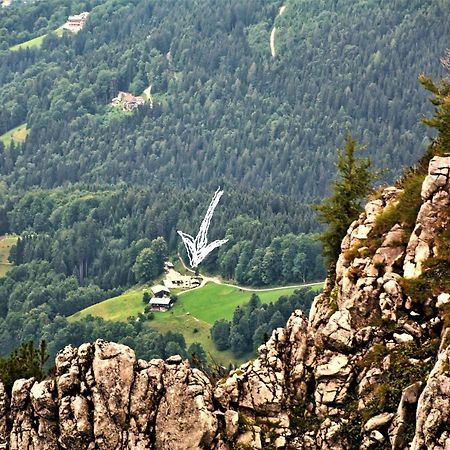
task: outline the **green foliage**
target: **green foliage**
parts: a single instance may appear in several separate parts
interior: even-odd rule
[[[405,239],[407,239],[414,227],[418,212],[422,204],[421,195],[421,189],[425,174],[418,172],[413,172],[406,175],[397,183],[397,187],[405,190],[399,196],[396,202],[385,209],[382,214],[378,215],[376,219],[375,226],[370,235],[367,245],[372,249],[378,246],[383,235],[389,231],[395,224],[400,224],[405,231]]]
[[[290,417],[293,428],[297,430],[301,433],[304,433],[310,431],[316,431],[319,429],[321,421],[314,413],[309,413],[307,409],[308,404],[305,400],[304,402],[291,408],[291,413]]]
[[[45,375],[44,367],[49,357],[47,350],[47,345],[44,339],[40,344],[39,348],[35,348],[32,341],[23,344],[12,352],[7,358],[0,358],[0,380],[9,392],[11,390],[15,380],[22,378],[29,378],[34,377],[37,381],[41,381]]]
[[[419,356],[426,358],[430,356],[435,356],[437,349],[434,343],[425,349],[410,344],[406,344],[390,353],[390,367],[382,373],[380,386],[375,391],[373,399],[368,407],[363,414],[365,420],[377,414],[384,412],[396,412],[403,390],[408,386],[418,381],[424,381],[428,375],[434,363],[432,359],[428,362],[415,364],[410,362],[409,358],[416,358]]]
[[[150,324],[145,324],[140,321],[136,321],[134,317],[126,322],[116,322],[106,321],[100,318],[89,316],[78,321],[69,322],[64,318],[58,316],[54,321],[43,327],[42,334],[49,342],[49,352],[52,358],[63,346],[70,345],[78,346],[85,342],[92,342],[99,338],[116,342],[129,346],[135,351],[138,358],[149,360],[153,358],[167,358],[173,355],[178,354],[187,359],[191,356],[188,351],[185,339],[181,333],[172,331],[161,333],[152,328]],[[204,351],[201,346],[196,345],[193,349],[200,355],[204,355]]]
[[[164,262],[167,257],[167,245],[163,237],[158,237],[151,242],[149,248],[144,248],[139,254],[133,267],[133,271],[138,282],[145,283],[155,279],[163,272],[164,266]]]
[[[425,88],[432,93],[431,103],[435,106],[432,117],[423,119],[423,123],[437,130],[438,135],[433,141],[431,145],[432,153],[434,155],[445,155],[450,153],[450,81],[448,79],[442,79],[439,85],[434,83],[431,78],[423,75],[420,75],[419,80]],[[447,54],[447,69],[450,74],[450,67],[448,64],[448,52]]]
[[[406,294],[412,298],[412,300],[423,304],[428,299],[441,293],[450,291],[450,228],[447,226],[450,219],[450,211],[446,211],[441,218],[441,225],[435,237],[434,246],[436,250],[435,256],[425,261],[423,273],[419,277],[410,279],[402,279],[402,286]]]
[[[436,296],[443,292],[448,292],[450,289],[450,262],[447,260],[440,257],[428,259],[424,265],[424,273],[416,278],[406,279],[402,279],[401,284],[406,295],[410,296],[412,300],[422,304],[434,295]]]
[[[46,261],[23,264],[13,268],[5,277],[0,279],[0,356],[9,354],[13,349],[14,342],[36,341],[42,339],[42,328],[46,325],[55,320],[57,315],[69,315],[82,308],[114,295],[115,291],[104,291],[94,285],[80,286],[75,276],[67,277],[54,271]]]
[[[297,309],[301,309],[307,313],[312,303],[315,293],[307,288],[297,290],[290,297],[284,296],[280,297],[276,302],[266,304],[262,304],[257,295],[253,294],[250,300],[247,304],[240,306],[235,309],[233,317],[231,321],[225,320],[219,320],[215,322],[211,331],[211,336],[214,343],[219,350],[225,350],[230,348],[235,356],[239,357],[247,353],[254,352],[263,343],[267,341],[274,329],[285,325],[287,320],[293,311]]]
[[[222,365],[226,365],[231,361],[234,365],[244,362],[234,356],[228,351],[218,351],[213,342],[210,331],[215,321],[222,318],[231,318],[237,305],[248,303],[252,293],[248,291],[242,291],[236,287],[226,286],[213,283],[209,283],[200,289],[191,290],[178,295],[179,299],[169,313],[159,312],[152,313],[150,307],[144,309],[142,301],[142,289],[131,290],[117,297],[106,300],[80,311],[69,318],[70,322],[77,321],[90,315],[100,317],[108,321],[126,321],[128,316],[139,317],[140,321],[152,320],[152,323],[143,323],[144,327],[148,326],[162,334],[168,331],[179,330],[185,338],[188,345],[195,342],[201,343],[206,352]],[[266,303],[273,301],[284,295],[289,295],[294,292],[295,288],[288,288],[258,292],[262,301]],[[321,283],[314,288],[316,292],[320,289]]]
[[[129,286],[137,281],[151,279],[161,272],[163,263],[168,253],[174,254],[183,249],[176,234],[177,229],[192,231],[194,226],[202,220],[203,206],[209,197],[208,192],[170,189],[157,192],[121,187],[93,192],[75,189],[60,189],[51,191],[35,190],[20,196],[5,196],[4,200],[0,199],[0,210],[5,218],[5,228],[22,233],[21,239],[11,253],[11,260],[17,264],[43,259],[49,261],[54,269],[68,276],[76,274],[82,284],[94,283],[105,289],[121,286]],[[305,208],[294,201],[273,194],[257,193],[250,194],[231,190],[226,196],[227,208],[218,209],[210,230],[210,237],[223,237],[224,230],[229,242],[202,264],[210,272],[221,272],[225,278],[237,278],[240,283],[252,285],[262,284],[261,277],[269,284],[291,283],[322,279],[324,275],[322,260],[319,255],[320,248],[311,235],[299,233],[305,225]],[[157,256],[147,258],[148,265],[143,264],[145,257],[136,266],[137,272],[132,270],[140,253],[147,248],[153,249]],[[261,268],[265,253],[273,255],[276,263],[272,269],[265,257],[266,268]],[[143,267],[149,268],[147,275]]]
[[[325,277],[323,261],[320,255],[321,247],[319,243],[315,241],[313,236],[303,234],[295,235],[291,233],[274,238],[268,247],[262,248],[254,248],[250,239],[262,224],[251,221],[242,216],[231,222],[226,235],[230,242],[219,251],[218,257],[220,264],[221,274],[225,277],[235,278],[238,283],[248,285],[273,285],[322,279]],[[257,229],[249,230],[249,226],[253,226]]]
[[[374,344],[367,354],[356,364],[361,371],[365,368],[378,367],[381,363],[384,357],[388,354],[388,350],[384,345],[380,344]]]
[[[349,396],[345,406],[346,416],[346,422],[342,424],[341,429],[342,435],[346,438],[349,449],[359,449],[362,436],[361,430],[362,424],[375,415],[385,412],[396,412],[403,390],[417,381],[425,381],[434,363],[433,362],[438,350],[440,338],[429,340],[423,345],[407,344],[398,347],[393,351],[389,351],[384,345],[375,344],[357,364],[359,371],[373,367],[379,367],[386,356],[389,355],[389,367],[382,374],[373,394],[373,398],[362,412],[358,412],[358,399]],[[406,427],[402,432],[402,438],[405,446],[410,441],[415,429],[415,422],[414,411],[412,408]],[[410,358],[425,360],[429,359],[427,363],[421,362],[416,364],[410,361]]]
[[[175,1],[131,0],[126,2],[52,0],[28,3],[19,2],[0,11],[0,136],[26,122],[29,133],[24,143],[13,142],[7,148],[0,141],[0,233],[15,232],[23,235],[10,256],[16,267],[0,284],[0,353],[10,353],[12,343],[37,338],[62,317],[119,293],[137,282],[133,265],[152,240],[162,235],[172,256],[181,251],[175,230],[195,231],[210,193],[219,184],[225,186],[227,208],[217,212],[208,237],[215,239],[226,233],[230,243],[206,260],[203,269],[252,285],[302,282],[323,277],[322,263],[310,234],[318,231],[316,218],[305,204],[317,201],[326,194],[335,156],[329,143],[336,138],[336,130],[349,126],[375,150],[372,155],[377,165],[393,167],[394,172],[421,153],[423,131],[416,123],[417,114],[425,113],[424,94],[417,89],[413,73],[430,68],[446,44],[448,5],[438,2],[405,1],[383,3],[345,0],[338,6],[326,1],[289,0],[285,14],[278,18],[279,2],[224,0]],[[8,47],[49,33],[63,23],[69,14],[91,11],[86,28],[76,35],[47,36],[40,47],[11,52]],[[119,90],[138,92],[151,84],[154,103],[128,114],[110,110],[109,103]],[[153,248],[145,270],[137,270],[139,280],[148,279],[160,270],[160,253]],[[277,27],[277,58],[271,58],[267,38],[274,23]],[[271,331],[262,323],[246,341],[256,345]],[[57,343],[71,342],[64,323]],[[112,335],[111,328],[89,324],[99,332]],[[174,343],[171,350],[182,349],[181,343]],[[278,314],[272,324],[281,323]]]
[[[70,14],[77,14],[86,10],[90,11],[95,6],[102,2],[101,1],[91,0],[64,0],[60,1],[54,0],[50,0],[44,4],[40,3],[30,3],[12,4],[10,7],[2,9],[0,19],[5,28],[0,29],[0,51],[15,45],[43,35],[55,29],[64,23]]]
[[[359,450],[362,438],[361,432],[362,424],[362,420],[360,415],[354,411],[350,415],[346,422],[342,424],[340,430],[343,436],[345,437],[347,444],[349,450]]]
[[[229,349],[229,343],[230,325],[229,321],[223,319],[215,322],[211,330],[211,337],[219,351],[223,351]]]
[[[338,160],[336,165],[338,172],[338,179],[333,183],[331,188],[332,192],[331,196],[324,200],[323,203],[315,207],[319,214],[319,221],[327,225],[327,229],[319,238],[323,244],[323,252],[330,268],[334,265],[340,253],[340,244],[342,239],[351,223],[357,218],[362,210],[361,203],[364,198],[371,192],[372,186],[375,176],[370,170],[370,161],[366,158],[357,157],[355,154],[359,149],[355,140],[348,134],[346,140],[346,144],[344,149],[338,151]]]
[[[148,291],[145,291],[143,294],[142,300],[145,305],[148,305],[151,298],[150,293],[149,295]]]
[[[419,303],[423,303],[432,296],[436,296],[443,292],[448,292],[450,288],[450,228],[448,227],[450,219],[450,210],[446,210],[438,219],[440,220],[436,224],[437,232],[434,245],[435,249],[435,256],[425,261],[423,273],[417,278],[402,280],[402,286],[406,294]],[[450,82],[444,78],[439,85],[435,84],[431,78],[422,75],[419,79],[423,86],[433,94],[431,101],[435,107],[432,117],[422,120],[425,124],[437,130],[438,134],[432,142],[427,153],[422,160],[423,167],[432,156],[448,154],[450,150]],[[414,209],[416,212],[420,201],[420,188],[416,186],[414,196],[416,205]],[[444,65],[449,69],[449,53],[443,60]]]
[[[198,367],[202,367],[206,366],[207,362],[207,356],[205,351],[200,343],[195,342],[190,345],[187,350],[188,355],[191,362],[192,363]]]
[[[158,266],[156,255],[152,249],[146,248],[139,254],[133,267],[133,271],[135,274],[137,281],[141,283],[145,283],[155,279],[160,272],[161,267]]]

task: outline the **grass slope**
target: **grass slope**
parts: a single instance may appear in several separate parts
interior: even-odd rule
[[[185,310],[199,319],[212,325],[217,319],[225,319],[230,320],[236,307],[249,301],[253,292],[243,291],[236,287],[225,286],[213,283],[209,283],[201,289],[188,291],[180,297],[180,300],[175,308],[182,306]],[[264,304],[276,300],[283,295],[290,295],[295,291],[294,287],[270,291],[255,292]]]
[[[238,361],[230,352],[218,352],[210,337],[210,330],[215,320],[222,319],[231,319],[236,307],[245,303],[250,299],[252,292],[241,290],[237,287],[231,287],[213,283],[209,283],[204,287],[186,292],[180,295],[178,301],[169,312],[156,312],[154,320],[147,322],[146,325],[162,333],[173,331],[182,333],[188,345],[195,342],[200,343],[211,358],[223,365],[231,363],[238,364],[248,359],[252,355],[246,355]],[[125,320],[130,316],[135,316],[143,311],[145,306],[142,301],[142,289],[134,289],[117,297],[109,299],[78,312],[69,318],[70,321],[78,320],[89,315],[101,317],[106,320],[121,321]],[[296,288],[284,288],[277,290],[261,292],[256,292],[262,301],[266,303],[277,300],[281,295],[291,295]],[[322,288],[322,282],[312,288],[318,291]]]
[[[142,299],[143,294],[141,289],[133,289],[117,297],[111,298],[76,313],[69,318],[69,320],[77,320],[89,315],[101,317],[106,320],[119,321],[123,321],[132,316],[136,316],[144,311],[144,306]]]
[[[42,35],[22,43],[14,45],[15,46],[10,47],[10,51],[16,51],[20,49],[31,48],[36,47],[40,47],[48,33],[43,35]],[[54,31],[52,32],[54,33],[58,36],[62,36],[64,30],[61,26]]]
[[[0,136],[0,141],[2,141],[6,148],[10,145],[12,141],[17,142],[23,142],[26,138],[28,134],[29,130],[27,129],[27,125],[28,124],[24,123]]]
[[[8,262],[8,258],[10,251],[11,247],[15,244],[17,240],[17,236],[7,236],[5,237],[0,237],[0,277],[3,277],[10,269],[12,265]]]

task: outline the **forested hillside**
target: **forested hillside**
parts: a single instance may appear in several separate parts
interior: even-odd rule
[[[0,234],[13,233],[21,236],[9,259],[17,266],[0,281],[0,353],[7,353],[17,342],[43,337],[42,329],[61,331],[56,343],[70,343],[76,335],[92,339],[98,336],[135,337],[154,331],[137,323],[115,324],[93,320],[69,325],[64,317],[141,282],[133,268],[139,255],[161,237],[171,258],[183,249],[175,231],[180,229],[195,236],[212,193],[220,185],[226,192],[215,214],[208,237],[230,241],[207,259],[201,269],[247,285],[268,286],[323,279],[324,274],[319,245],[313,238],[319,228],[312,205],[324,197],[333,178],[336,152],[348,130],[364,145],[376,166],[390,168],[385,179],[392,178],[419,156],[428,141],[418,119],[429,110],[416,79],[420,72],[439,75],[438,60],[448,45],[450,3],[442,1],[285,0],[161,0],[42,0],[31,4],[18,0],[0,11]],[[110,106],[120,90],[140,96],[151,87],[151,101],[131,112]],[[89,11],[86,26],[77,33],[58,31],[69,15]],[[273,26],[275,55],[268,46]],[[16,45],[40,38],[25,49]],[[181,340],[171,335],[164,343]]]
[[[75,36],[48,36],[41,48],[1,53],[0,74],[2,104],[0,123],[4,131],[26,122],[31,131],[26,143],[4,154],[1,165],[4,178],[12,187],[25,188],[37,185],[51,187],[73,182],[106,183],[121,181],[143,185],[161,183],[177,186],[216,186],[226,180],[243,188],[263,188],[296,196],[308,202],[326,193],[335,154],[346,128],[365,144],[377,165],[392,168],[394,175],[423,151],[423,131],[417,121],[426,109],[424,97],[416,82],[420,71],[436,75],[437,61],[448,44],[450,7],[446,1],[407,1],[389,2],[288,0],[283,17],[276,18],[281,1],[167,0],[159,3],[150,0],[108,1],[93,9],[85,30]],[[154,108],[145,107],[136,115],[117,117],[108,113],[107,105],[120,89],[139,94],[150,84],[156,103]],[[276,59],[270,55],[269,34],[275,21],[278,27]]]
[[[95,193],[73,189],[41,190],[10,198],[11,203],[7,212],[0,210],[0,235],[9,229],[22,234],[17,246],[9,257],[16,265],[39,260],[49,261],[56,271],[68,276],[75,275],[81,284],[90,281],[104,289],[123,287],[136,282],[132,268],[139,253],[150,246],[151,240],[161,237],[165,241],[169,255],[175,255],[184,247],[176,232],[180,229],[195,234],[201,221],[209,198],[203,191],[183,190],[139,190],[122,186],[122,188],[100,190]],[[265,285],[320,279],[324,276],[319,244],[310,236],[300,233],[307,225],[303,217],[305,209],[293,201],[268,193],[265,198],[269,205],[262,204],[258,194],[232,191],[225,195],[223,202],[227,207],[218,207],[208,235],[213,239],[225,236],[229,241],[220,251],[211,255],[203,267],[244,284]]]

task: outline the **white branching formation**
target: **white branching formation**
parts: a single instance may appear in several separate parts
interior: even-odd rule
[[[196,268],[206,257],[210,252],[226,243],[229,239],[217,240],[208,244],[207,234],[214,211],[223,193],[219,188],[215,193],[202,222],[198,233],[195,239],[192,236],[181,231],[176,231],[181,237],[186,248],[190,264],[192,268]]]

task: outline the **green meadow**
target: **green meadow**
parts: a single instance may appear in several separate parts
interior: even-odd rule
[[[259,296],[262,302],[267,303],[277,300],[280,296],[292,294],[296,288],[284,288],[267,291],[244,291],[238,287],[234,287],[213,283],[207,283],[204,287],[183,292],[178,295],[178,300],[171,310],[164,312],[155,312],[153,320],[147,321],[146,325],[162,333],[169,331],[179,332],[183,334],[188,345],[195,342],[200,343],[211,358],[221,364],[226,365],[230,362],[239,363],[252,356],[248,354],[239,361],[229,352],[218,352],[210,337],[210,330],[214,322],[219,319],[231,319],[236,307],[248,302],[253,292]],[[70,321],[78,320],[89,315],[101,317],[106,320],[123,321],[132,316],[136,316],[144,311],[145,305],[142,300],[143,294],[142,289],[133,289],[117,297],[109,299],[80,311],[69,318]],[[324,283],[317,283],[312,289],[319,291]]]

